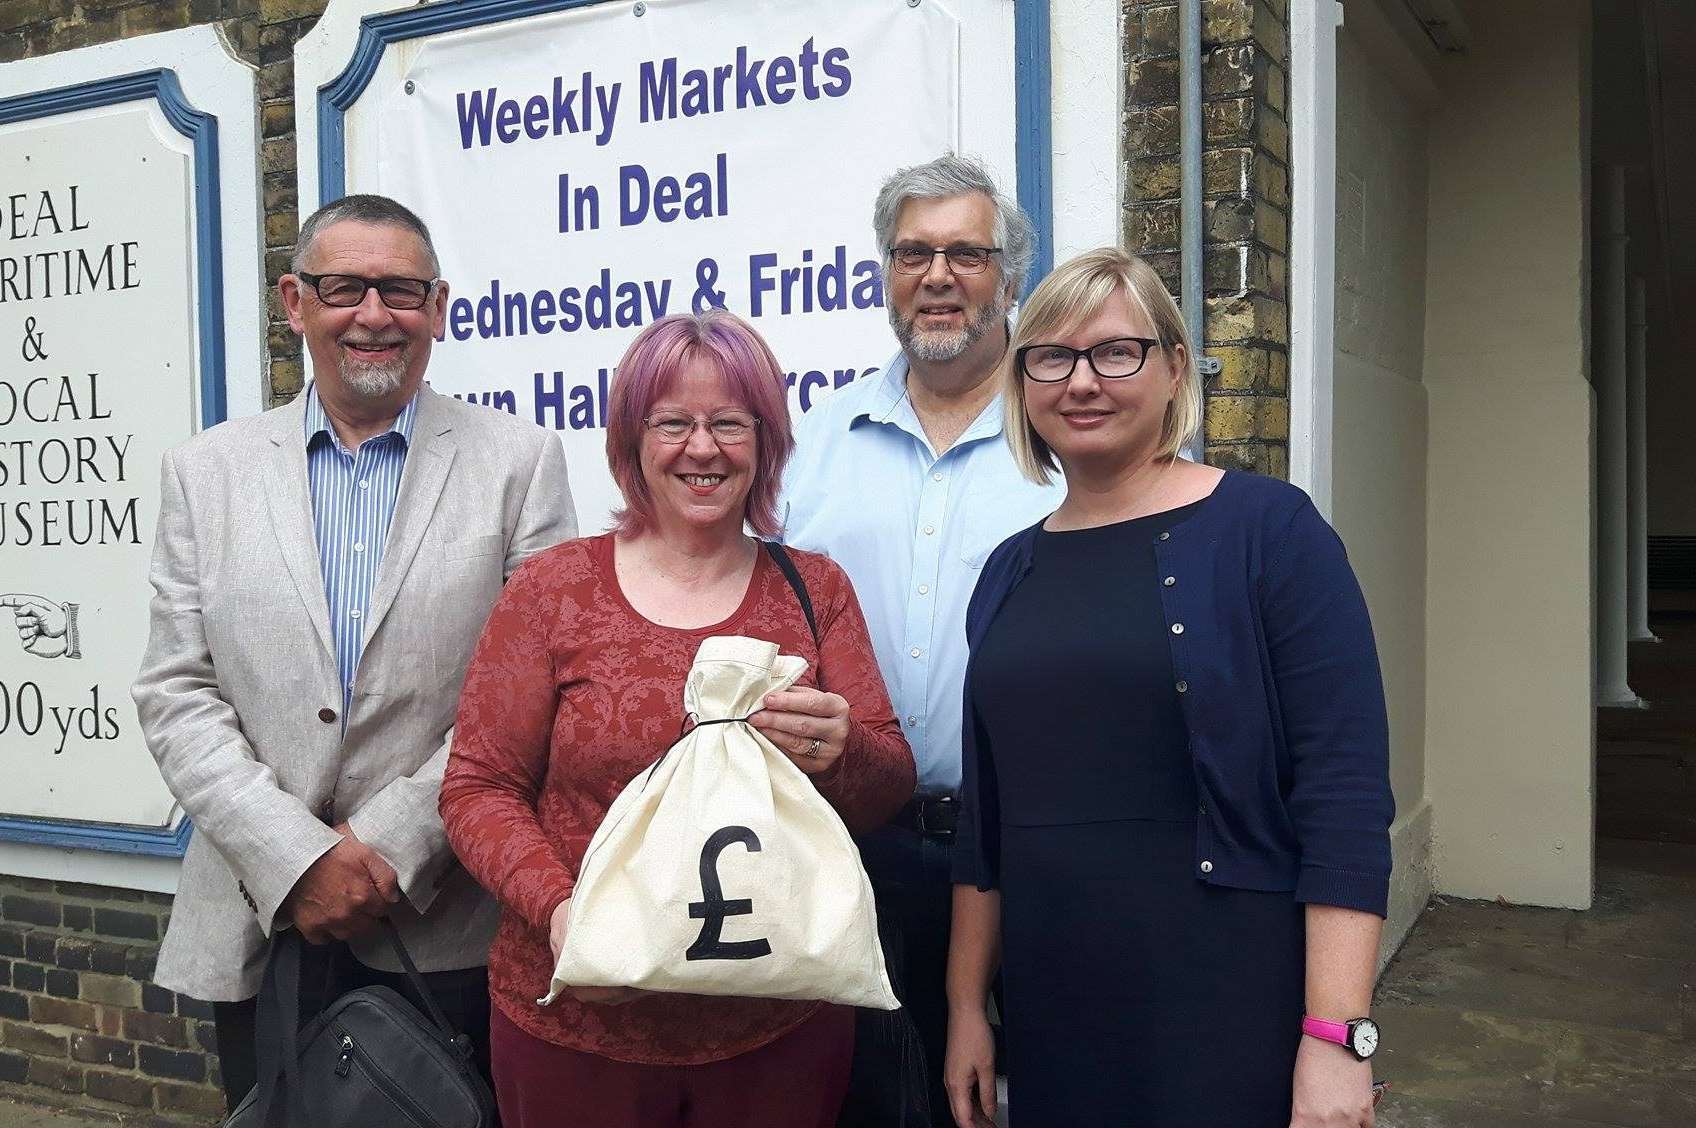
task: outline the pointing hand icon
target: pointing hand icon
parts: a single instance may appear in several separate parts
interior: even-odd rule
[[[10,609],[24,651],[41,658],[80,657],[75,635],[75,604],[62,604],[34,594],[15,593],[0,595],[0,608]]]

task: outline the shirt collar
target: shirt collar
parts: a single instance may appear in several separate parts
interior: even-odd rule
[[[323,436],[340,450],[346,450],[332,427],[328,416],[318,396],[315,383],[308,384],[304,420],[304,430],[307,445],[309,449]],[[415,393],[384,435],[397,435],[403,447],[409,448],[419,403],[419,394]]]
[[[849,418],[847,426],[851,429],[863,421],[894,425],[922,438],[922,427],[907,395],[908,362],[904,352],[898,352],[884,368],[864,407]],[[998,392],[956,442],[955,447],[983,439],[999,437],[1003,431],[1003,396]]]

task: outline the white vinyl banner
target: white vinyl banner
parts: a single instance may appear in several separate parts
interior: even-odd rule
[[[145,747],[129,696],[148,633],[148,563],[159,504],[158,468],[163,451],[195,433],[199,361],[194,311],[193,146],[149,99],[0,126],[0,172],[5,179],[0,257],[0,518],[0,815],[159,827],[170,825],[176,807]]]
[[[348,115],[349,191],[379,191],[412,204],[432,227],[450,287],[447,331],[430,364],[435,389],[514,413],[559,431],[565,444],[582,531],[599,532],[619,500],[605,466],[604,406],[617,361],[636,332],[662,315],[723,305],[765,334],[789,379],[791,410],[804,410],[836,388],[876,373],[893,353],[871,223],[874,192],[889,172],[958,147],[960,27],[941,3],[876,0],[823,4],[763,0],[658,0],[648,4],[605,3],[409,42],[402,66],[384,69]]]

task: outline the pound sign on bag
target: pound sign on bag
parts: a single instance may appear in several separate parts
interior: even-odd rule
[[[689,918],[703,920],[699,936],[686,952],[686,961],[715,959],[744,961],[770,955],[770,945],[766,939],[727,942],[720,939],[725,917],[752,914],[751,898],[725,899],[717,867],[719,854],[730,844],[741,844],[751,853],[761,852],[761,843],[753,830],[743,826],[726,826],[714,832],[703,845],[699,866],[704,899],[688,904]]]

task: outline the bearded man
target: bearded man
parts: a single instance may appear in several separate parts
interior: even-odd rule
[[[1019,474],[1004,440],[999,368],[1009,340],[1007,320],[1035,251],[1032,224],[975,160],[949,155],[892,174],[877,194],[872,222],[884,257],[885,303],[900,350],[884,369],[835,393],[801,419],[783,493],[786,544],[828,554],[848,572],[862,604],[883,676],[918,765],[918,791],[892,825],[860,840],[861,854],[876,889],[893,972],[924,1043],[936,1126],[952,1125],[941,1081],[947,1014],[945,983],[952,892],[950,867],[961,770],[961,699],[966,662],[965,611],[984,559],[1002,540],[1049,514],[1062,498],[1060,485],[1036,486]]]
[[[493,902],[455,862],[436,810],[464,669],[502,583],[525,558],[574,535],[575,523],[561,446],[551,433],[504,413],[439,396],[423,384],[433,340],[443,329],[448,293],[426,225],[402,204],[380,196],[349,196],[307,218],[279,294],[290,324],[304,338],[315,378],[290,405],[218,425],[167,453],[153,563],[150,639],[133,694],[148,745],[194,828],[155,976],[161,986],[213,1004],[223,1083],[232,1109],[255,1081],[255,1002],[274,933],[292,925],[303,936],[301,1019],[305,1021],[346,990],[378,983],[414,995],[375,926],[392,921],[446,1014],[471,1039],[487,1075],[489,1014],[484,965],[498,915]]]

